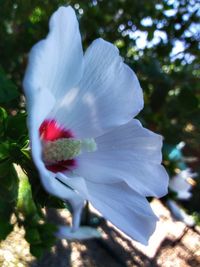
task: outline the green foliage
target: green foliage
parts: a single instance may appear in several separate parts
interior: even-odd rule
[[[14,211],[15,203],[17,197],[17,193],[18,183],[17,174],[13,166],[9,160],[10,159],[5,159],[0,161],[0,182],[1,186],[0,187],[0,230],[1,228],[0,235],[0,240],[5,239],[8,234],[12,231],[13,227],[11,223],[11,216]]]
[[[28,178],[23,172],[20,168],[18,171],[20,178],[18,190],[18,192],[17,207],[19,211],[26,215],[26,217],[28,217],[35,214],[37,211],[35,204],[33,201],[32,196],[31,187],[29,183]],[[36,220],[38,219],[36,216]]]
[[[49,249],[53,245],[55,241],[54,233],[56,230],[55,226],[48,223],[45,223],[45,219],[39,207],[37,207],[33,199],[32,194],[31,186],[29,182],[28,178],[19,167],[17,167],[19,176],[20,177],[19,182],[18,194],[17,205],[17,213],[19,217],[20,213],[23,217],[20,216],[18,219],[25,229],[26,233],[25,238],[30,245],[30,250],[33,255],[37,257],[41,257],[45,250]]]
[[[96,38],[101,37],[115,44],[126,62],[133,68],[139,78],[144,93],[145,107],[139,116],[145,126],[165,136],[165,143],[176,144],[183,140],[186,144],[186,151],[189,156],[195,155],[199,160],[191,166],[197,169],[199,162],[200,119],[199,68],[199,33],[196,29],[199,22],[198,2],[192,0],[168,1],[170,0],[156,1],[117,0],[109,1],[105,0],[85,1],[72,0],[18,1],[2,0],[0,11],[0,56],[1,60],[0,71],[0,188],[0,240],[4,239],[13,230],[12,214],[16,216],[18,225],[24,227],[26,232],[25,237],[30,244],[31,253],[36,256],[41,256],[44,250],[49,249],[55,240],[53,234],[55,227],[47,223],[42,211],[46,207],[65,208],[63,202],[45,192],[41,184],[36,170],[30,156],[28,134],[26,123],[26,117],[25,102],[23,94],[22,81],[27,61],[28,52],[35,43],[46,36],[48,29],[48,21],[51,14],[61,5],[71,4],[75,8],[80,24],[84,49]],[[147,34],[147,44],[139,47],[137,36],[133,35],[138,32]],[[199,196],[197,189],[194,199],[193,206],[187,207],[193,212],[199,212]],[[185,51],[171,54],[174,46],[177,41],[182,42]],[[167,164],[170,174],[173,174],[177,164],[167,159]],[[159,37],[155,40],[157,32],[164,34],[165,38]],[[148,17],[150,24],[143,23]],[[170,15],[170,10],[176,13]]]
[[[0,66],[0,102],[1,106],[2,104],[6,105],[14,99],[15,99],[19,96],[19,92],[17,91],[17,87],[15,85],[6,75],[6,74]]]

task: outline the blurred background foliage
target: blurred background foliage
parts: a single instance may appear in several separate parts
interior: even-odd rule
[[[187,159],[189,165],[196,172],[200,172],[200,92],[199,87],[200,65],[199,58],[200,25],[199,21],[200,13],[200,2],[196,0],[164,0],[160,1],[150,0],[146,1],[142,0],[95,0],[85,1],[73,0],[69,1],[53,0],[34,1],[26,0],[17,1],[0,0],[0,138],[0,240],[5,238],[12,230],[15,223],[25,228],[26,232],[25,238],[30,244],[31,252],[38,257],[55,241],[52,234],[55,229],[53,225],[48,224],[42,211],[42,207],[50,207],[63,208],[64,204],[59,200],[47,194],[40,185],[39,178],[28,152],[29,143],[26,122],[25,100],[23,94],[22,81],[27,62],[28,53],[33,44],[45,37],[48,31],[48,20],[52,13],[61,5],[72,5],[75,9],[79,19],[84,49],[96,38],[101,37],[115,44],[126,62],[133,68],[139,79],[144,92],[145,106],[139,117],[145,126],[163,135],[165,146],[175,147],[179,142],[185,142],[182,160]],[[198,221],[200,194],[199,195],[200,186],[197,178],[197,185],[193,191],[193,198],[185,205],[190,213],[194,213]],[[172,160],[167,153],[164,153],[164,162],[170,175],[174,175],[177,169],[179,160]]]

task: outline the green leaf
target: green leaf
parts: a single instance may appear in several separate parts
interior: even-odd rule
[[[44,243],[46,240],[47,242],[46,241],[47,247],[51,246],[51,244],[53,244],[55,240],[55,235],[54,235],[57,230],[58,229],[56,225],[49,223],[44,223],[46,224],[42,224],[38,225],[38,229],[40,233],[40,236]]]
[[[151,41],[152,40],[154,36],[154,32],[152,28],[151,30],[148,31],[148,33],[147,37],[148,41]]]
[[[9,160],[6,160],[0,163],[0,185],[1,183],[0,190],[0,199],[2,199],[10,203],[13,202],[15,202],[17,200],[18,188],[18,177],[14,167],[13,164],[11,164]]]
[[[0,139],[3,135],[4,137],[5,129],[5,123],[7,118],[7,114],[6,110],[1,107],[0,108]]]
[[[29,140],[25,140],[25,141],[22,148],[21,147],[21,151],[25,157],[29,160],[31,160],[30,145],[30,144]]]
[[[198,109],[199,102],[197,97],[196,97],[192,91],[186,88],[184,89],[183,89],[179,95],[179,100],[181,104],[182,108],[187,109],[185,110],[189,112],[194,110],[197,109]]]
[[[8,176],[9,170],[10,162],[11,161],[7,160],[0,163],[0,180],[1,182],[1,178],[6,176],[7,174]]]
[[[30,184],[27,176],[26,175],[19,166],[17,166],[17,170],[19,177],[19,182],[18,199],[17,204],[18,210],[22,212],[26,216],[32,216],[36,214],[37,213],[37,209],[33,200],[32,196],[32,192]]]
[[[44,252],[44,247],[41,245],[30,244],[30,253],[37,258],[41,258]]]
[[[4,240],[13,229],[13,225],[12,225],[6,221],[7,222],[4,222],[0,220],[0,240]]]
[[[6,75],[6,74],[1,66],[0,67],[0,103],[6,103],[18,97],[19,95],[19,91],[18,93],[17,88],[14,84]]]
[[[9,154],[9,143],[7,142],[3,142],[5,143],[1,143],[0,146],[0,161],[4,160],[4,159],[8,158]]]
[[[13,206],[13,205],[2,199],[0,199],[0,221],[3,221],[7,223],[9,222],[10,218],[12,212],[14,207]]]
[[[5,109],[1,107],[0,108],[0,120],[1,124],[3,120],[4,121],[7,117],[7,113]]]
[[[6,133],[8,137],[12,138],[12,139],[17,141],[23,137],[28,135],[28,133],[26,125],[26,120],[27,116],[26,113],[18,113],[17,115],[13,116],[9,116],[7,122],[7,129]]]
[[[33,213],[36,211],[36,208],[34,203],[33,202],[31,188],[27,178],[24,173],[24,176],[21,176],[20,179],[19,186],[18,199],[17,206],[19,210],[26,214]]]
[[[41,243],[40,235],[37,229],[38,228],[30,228],[26,227],[26,231],[25,238],[30,244],[36,244]]]

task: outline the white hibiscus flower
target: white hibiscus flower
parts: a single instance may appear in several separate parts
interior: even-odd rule
[[[73,230],[77,230],[80,222],[80,214],[85,200],[89,200],[104,216],[129,236],[145,244],[154,230],[157,219],[151,209],[146,197],[151,196],[161,197],[167,193],[168,177],[165,170],[161,164],[161,155],[162,137],[142,127],[139,121],[131,119],[143,108],[143,99],[142,92],[137,78],[133,71],[124,63],[117,48],[112,44],[101,39],[95,40],[83,55],[80,33],[75,13],[71,7],[60,7],[53,15],[50,20],[50,31],[47,38],[36,44],[31,51],[27,70],[25,76],[24,85],[27,102],[28,115],[28,124],[32,148],[32,154],[35,164],[38,168],[43,185],[48,192],[70,202],[73,208]]]
[[[195,183],[195,181],[191,178],[197,177],[197,173],[193,173],[190,168],[188,168],[184,170],[179,172],[179,173],[171,178],[169,184],[169,188],[173,191],[177,193],[177,199],[188,200],[190,197],[191,199],[192,194],[190,191]]]

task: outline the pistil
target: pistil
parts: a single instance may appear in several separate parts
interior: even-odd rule
[[[53,141],[48,141],[43,142],[43,158],[46,163],[51,164],[66,160],[72,159],[79,155],[81,150],[81,141],[70,138],[63,138]]]
[[[54,141],[42,141],[43,145],[43,159],[46,164],[54,164],[63,161],[70,160],[75,158],[83,152],[92,152],[96,150],[97,148],[95,141],[92,138],[80,140],[72,138],[61,138]]]

